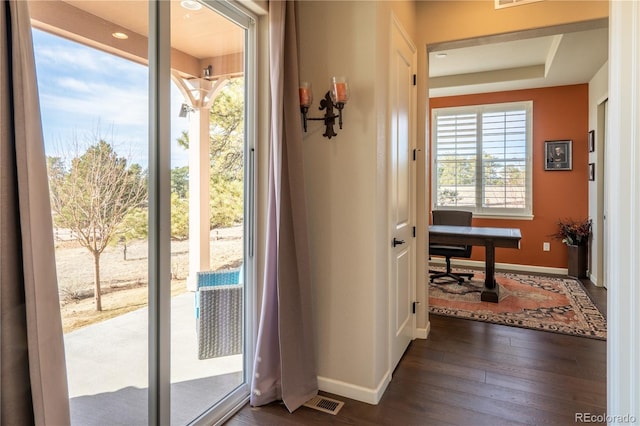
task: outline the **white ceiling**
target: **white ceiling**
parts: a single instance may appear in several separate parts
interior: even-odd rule
[[[244,35],[242,30],[230,21],[222,17],[216,12],[203,5],[199,10],[188,10],[181,6],[182,2],[178,0],[171,0],[171,43],[174,48],[200,59],[231,54],[243,51],[244,43]],[[63,0],[67,4],[101,18],[118,26],[146,37],[148,33],[148,4],[146,0],[107,1]]]
[[[608,24],[606,20],[599,20],[590,22],[552,28],[440,44],[428,47],[429,53],[429,97],[436,97],[523,89],[587,83],[606,62],[608,58]]]

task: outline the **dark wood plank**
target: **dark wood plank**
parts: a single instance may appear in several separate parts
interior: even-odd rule
[[[428,339],[413,341],[397,367],[392,380],[379,404],[375,406],[334,395],[321,393],[332,398],[345,401],[345,405],[336,417],[303,407],[290,415],[282,404],[276,403],[257,408],[246,406],[228,421],[229,425],[465,425],[502,425],[535,424],[564,425],[574,423],[576,413],[604,414],[606,409],[606,341],[431,315],[431,332]],[[606,305],[606,290],[595,287],[586,279],[583,284],[599,308]]]

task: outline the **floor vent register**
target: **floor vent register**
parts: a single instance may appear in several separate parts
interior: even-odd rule
[[[344,402],[336,400],[322,396],[316,396],[310,400],[305,403],[304,406],[310,408],[327,413],[334,415],[337,415],[340,410],[344,404]]]

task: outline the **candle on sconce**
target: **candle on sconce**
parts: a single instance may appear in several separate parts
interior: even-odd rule
[[[305,82],[301,82],[299,89],[299,96],[300,106],[308,107],[312,104],[313,100],[313,96],[312,87],[311,83]]]
[[[349,98],[349,88],[348,83],[346,77],[332,77],[331,91],[331,95],[333,102],[338,103],[346,103]]]

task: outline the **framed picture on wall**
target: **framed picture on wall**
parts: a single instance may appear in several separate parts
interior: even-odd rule
[[[589,181],[595,181],[595,163],[589,163],[588,171]]]
[[[595,132],[594,130],[590,130],[588,134],[588,146],[589,152],[594,152],[595,150]]]
[[[572,170],[572,140],[553,140],[551,141],[545,141],[545,170]]]

